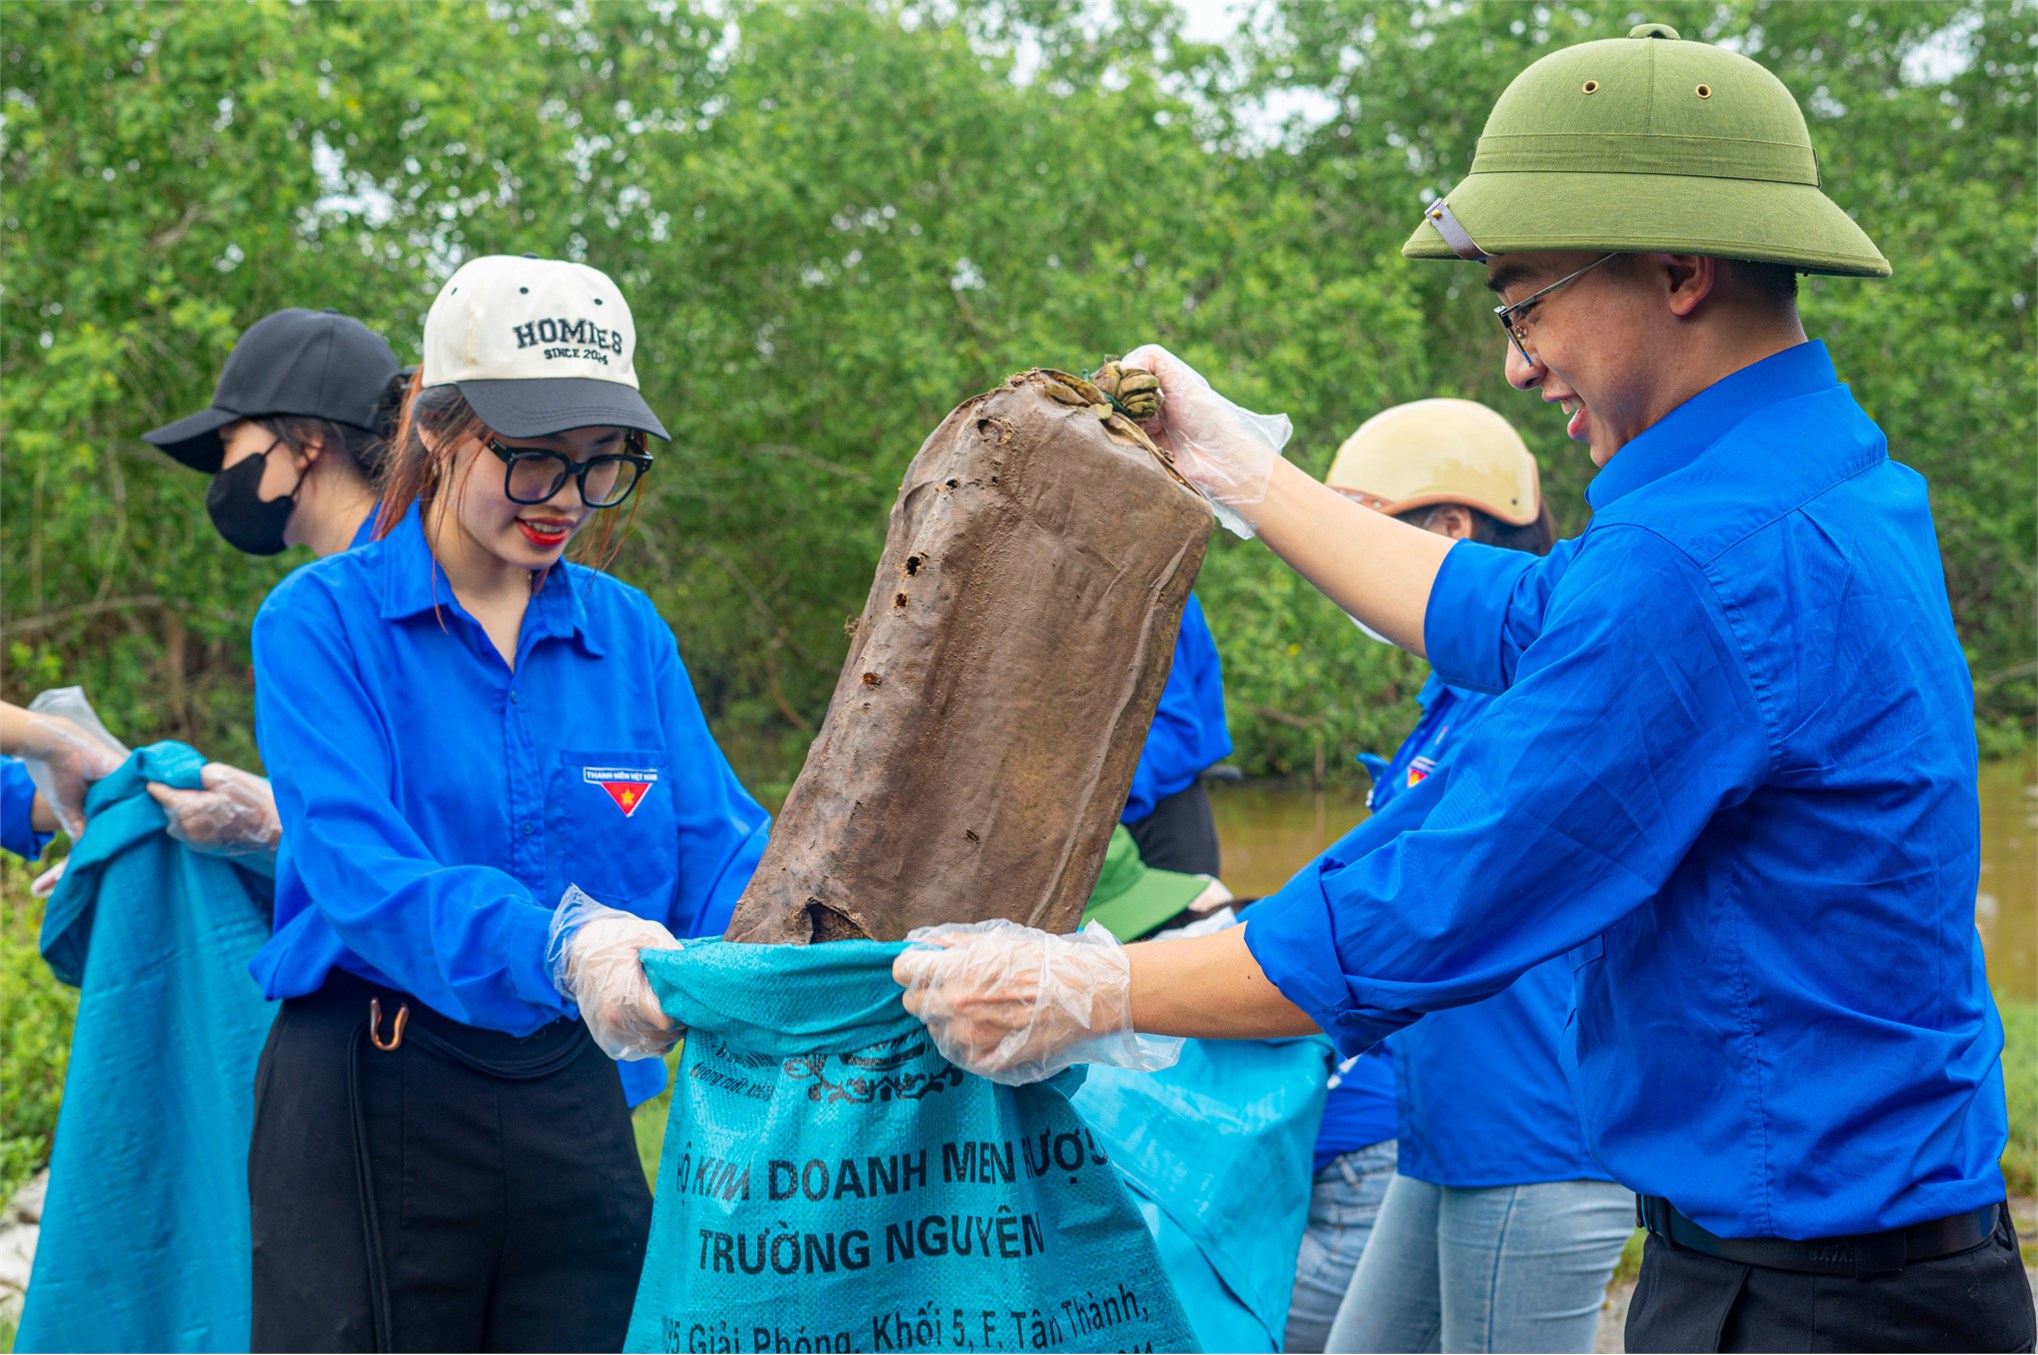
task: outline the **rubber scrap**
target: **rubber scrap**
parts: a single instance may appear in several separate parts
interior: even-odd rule
[[[801,944],[846,939],[899,940],[915,926],[1006,917],[1059,932],[1075,928],[1099,870],[1170,666],[1181,614],[1205,552],[1213,513],[1142,431],[1086,378],[1035,368],[956,408],[921,446],[891,513],[887,543],[824,723],[775,824],[771,840],[725,934],[730,941]]]

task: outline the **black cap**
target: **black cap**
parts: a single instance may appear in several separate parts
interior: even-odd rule
[[[378,431],[378,408],[400,367],[387,341],[357,320],[334,312],[292,308],[278,311],[256,322],[240,338],[226,360],[210,408],[141,436],[191,469],[212,475],[220,469],[225,452],[218,431],[238,419],[275,416],[314,417],[369,431]]]

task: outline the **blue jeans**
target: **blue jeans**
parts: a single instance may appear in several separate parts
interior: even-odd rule
[[[1320,1352],[1372,1231],[1397,1160],[1397,1144],[1391,1139],[1340,1155],[1315,1174],[1306,1230],[1300,1248],[1283,1349],[1288,1352]]]
[[[1590,1352],[1595,1344],[1597,1323],[1608,1281],[1634,1225],[1634,1195],[1620,1185],[1596,1181],[1568,1181],[1472,1189],[1443,1187],[1396,1174],[1388,1188],[1376,1227],[1327,1339],[1332,1351],[1403,1352]]]

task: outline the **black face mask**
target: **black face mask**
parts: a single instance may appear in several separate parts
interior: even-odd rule
[[[253,556],[272,556],[286,549],[285,532],[302,486],[302,475],[288,497],[271,500],[261,499],[259,490],[266,470],[268,455],[281,445],[280,439],[262,454],[250,456],[215,474],[206,493],[206,508],[218,532],[232,547]]]

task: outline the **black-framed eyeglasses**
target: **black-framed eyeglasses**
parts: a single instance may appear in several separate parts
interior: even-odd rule
[[[577,480],[579,496],[587,507],[597,509],[616,507],[626,500],[654,461],[634,434],[625,443],[631,450],[624,453],[605,453],[578,462],[563,452],[543,448],[507,446],[492,436],[485,445],[505,466],[505,494],[511,502],[527,505],[546,503],[561,490],[569,477]]]
[[[1532,366],[1536,361],[1529,347],[1529,335],[1526,323],[1530,309],[1543,298],[1617,256],[1617,252],[1609,253],[1517,302],[1494,307],[1494,312],[1508,337],[1525,362]]]

